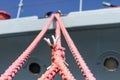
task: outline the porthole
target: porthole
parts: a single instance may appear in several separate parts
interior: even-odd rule
[[[105,68],[109,71],[116,71],[118,69],[119,65],[119,64],[118,60],[114,57],[107,57],[106,59],[105,57],[104,63],[105,64],[103,64]]]
[[[40,73],[41,69],[40,65],[37,63],[31,63],[29,66],[29,70],[32,74],[36,74],[35,75]]]

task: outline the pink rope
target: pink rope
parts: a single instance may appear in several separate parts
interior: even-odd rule
[[[55,70],[51,68],[56,67],[59,69],[60,75],[61,75],[63,80],[75,80],[74,76],[70,73],[69,69],[67,68],[65,62],[66,64],[65,59],[64,49],[61,45],[61,36],[60,27],[58,21],[56,21],[56,29],[55,34],[56,32],[56,39],[58,37],[60,38],[58,38],[56,43],[54,42],[55,43],[50,45],[52,49],[52,54],[51,61],[52,59],[52,64],[49,70],[44,73],[41,78],[37,79],[40,80],[51,80],[51,79],[55,74],[53,76],[52,72],[56,73],[54,72]]]
[[[54,62],[58,67],[60,71],[60,75],[61,75],[63,80],[76,80],[67,67],[66,68],[65,61],[62,56],[64,56],[64,51],[58,50],[54,53],[54,58],[56,58],[54,61]]]
[[[48,28],[52,22],[55,17],[57,19],[56,24],[56,36],[60,37],[57,41],[56,44],[50,45],[52,49],[52,55],[51,60],[52,58],[52,64],[50,68],[51,69],[49,69],[44,73],[46,74],[43,74],[41,78],[37,79],[40,80],[50,80],[56,75],[59,70],[60,74],[61,75],[63,80],[75,80],[74,76],[71,74],[69,70],[66,66],[65,58],[64,49],[61,45],[61,35],[60,29],[61,29],[67,43],[76,61],[84,76],[86,80],[96,80],[96,79],[93,75],[83,59],[73,42],[64,26],[60,18],[58,13],[54,14],[53,14],[48,22],[42,30],[38,35],[28,47],[18,58],[15,62],[14,61],[10,67],[9,65],[9,68],[0,76],[0,80],[12,80],[13,78],[16,74],[21,68],[32,52],[38,44],[48,29]]]
[[[59,23],[60,26],[66,41],[75,59],[78,65],[84,76],[86,80],[96,80],[96,79],[93,75],[88,67],[80,54],[73,42],[69,35],[62,22],[59,16],[57,15],[55,15],[56,18]]]
[[[48,28],[52,22],[54,18],[54,16],[53,14],[48,22],[42,30],[38,35],[28,47],[20,56],[21,57],[17,57],[19,58],[14,62],[12,64],[0,77],[0,80],[12,80],[15,75],[21,68],[25,62],[28,58],[29,56],[38,44],[39,43],[41,39],[44,35],[48,29]]]
[[[51,68],[46,71],[40,78],[37,79],[39,80],[52,80],[53,77],[57,74],[59,70],[55,64],[52,64]]]
[[[69,70],[66,66],[65,63],[66,63],[65,60],[65,52],[62,50],[58,50],[58,55],[60,55],[59,58],[57,57],[54,58],[58,58],[56,61],[56,65],[57,63],[59,70],[60,68],[60,73],[62,77],[63,80],[76,80]],[[63,47],[61,45],[61,35],[60,26],[58,21],[56,21],[56,36],[60,36],[60,37],[57,42],[57,47],[59,48]],[[60,14],[58,13],[55,15],[60,16]],[[57,54],[57,51],[56,52]]]

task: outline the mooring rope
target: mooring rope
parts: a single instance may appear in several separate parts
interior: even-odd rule
[[[96,78],[95,78],[86,64],[84,60],[80,54],[73,41],[69,35],[69,34],[65,28],[59,16],[57,15],[55,15],[55,17],[57,20],[61,28],[63,34],[68,45],[68,46],[70,49],[76,61],[78,66],[79,66],[79,68],[82,72],[86,80],[96,80]]]
[[[53,14],[48,22],[44,27],[40,33],[38,35],[28,47],[18,58],[19,59],[17,59],[13,62],[11,66],[8,67],[8,69],[6,69],[4,73],[0,76],[0,80],[12,80],[16,74],[21,68],[28,58],[32,52],[38,44],[42,38],[45,34],[48,29],[48,28],[51,24],[54,18],[54,14]]]
[[[47,71],[43,74],[42,75],[38,80],[52,80],[57,73],[59,72],[62,77],[63,80],[76,80],[67,67],[67,64],[65,60],[65,50],[64,52],[65,48],[63,46],[62,48],[61,41],[61,30],[63,34],[68,45],[68,46],[70,49],[74,58],[75,58],[76,62],[79,67],[79,68],[83,74],[83,75],[85,78],[85,80],[96,80],[96,78],[95,78],[90,70],[84,60],[80,54],[73,41],[69,35],[60,18],[60,14],[58,13],[52,15],[48,22],[42,30],[38,35],[28,47],[20,56],[20,57],[17,58],[15,62],[13,62],[11,66],[0,76],[0,80],[12,80],[16,74],[22,67],[23,65],[26,61],[30,55],[39,43],[40,41],[47,31],[49,26],[50,26],[54,18],[56,21],[56,27],[55,36],[52,36],[53,40],[53,44],[51,43],[49,38],[44,38],[44,39],[48,44],[52,50],[52,55],[51,59],[52,63],[51,64],[47,69]]]

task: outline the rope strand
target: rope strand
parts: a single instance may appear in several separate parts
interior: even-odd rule
[[[74,43],[70,37],[62,22],[59,16],[57,15],[55,15],[56,18],[59,23],[60,26],[63,34],[68,45],[68,46],[70,49],[76,61],[78,66],[79,66],[79,68],[82,72],[86,80],[96,80],[96,79],[93,75],[88,67],[82,57],[74,44]]]
[[[86,80],[96,80],[96,78],[95,78],[90,70],[82,57],[79,52],[75,45],[64,26],[60,18],[60,14],[56,13],[57,14],[53,14],[48,22],[42,30],[38,35],[28,47],[18,58],[15,62],[13,62],[11,66],[9,66],[7,70],[0,76],[0,80],[12,80],[16,74],[22,67],[23,65],[26,61],[35,48],[39,43],[42,38],[45,34],[48,29],[48,28],[52,22],[55,17],[56,19],[56,27],[55,36],[56,37],[52,36],[53,40],[53,44],[52,45],[49,38],[44,38],[44,39],[48,44],[51,47],[52,51],[52,55],[51,59],[52,63],[50,67],[45,73],[45,74],[42,75],[40,79],[39,77],[38,80],[52,80],[53,77],[59,72],[62,77],[63,80],[76,80],[69,70],[66,65],[65,56],[65,48],[61,46],[61,30],[63,34],[68,45],[68,46],[70,49],[76,61],[78,66],[79,66],[79,68],[83,74],[83,76],[84,76]]]
[[[0,77],[0,80],[12,80],[15,75],[21,68],[25,62],[28,58],[29,56],[38,44],[48,29],[48,28],[52,22],[54,18],[54,15],[52,15],[50,19],[43,29],[33,41],[28,47],[20,56],[21,57],[17,57],[19,58],[14,62],[12,64]]]

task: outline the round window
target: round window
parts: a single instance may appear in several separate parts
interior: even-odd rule
[[[41,69],[40,65],[37,63],[31,63],[29,66],[29,71],[34,74],[39,74]]]
[[[117,70],[118,66],[119,68],[119,63],[117,59],[114,57],[109,57],[105,59],[104,62],[104,67],[109,71],[113,71]]]

